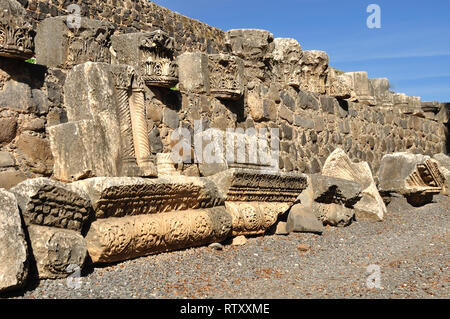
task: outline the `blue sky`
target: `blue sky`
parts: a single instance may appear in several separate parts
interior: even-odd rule
[[[325,50],[330,55],[330,65],[344,71],[367,71],[370,77],[387,77],[390,81],[393,90],[415,96],[421,96],[423,101],[435,100],[440,101],[450,101],[450,0],[430,0],[426,1],[408,0],[289,0],[266,1],[244,0],[156,0],[155,3],[224,30],[239,28],[256,28],[269,30],[277,37],[288,37],[297,39],[304,50]],[[371,14],[366,12],[367,5],[374,3],[381,7],[381,29],[369,29],[366,25],[367,17]]]

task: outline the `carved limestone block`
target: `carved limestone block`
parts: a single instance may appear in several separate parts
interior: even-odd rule
[[[377,106],[391,108],[394,104],[394,93],[389,90],[390,88],[389,80],[386,78],[373,78],[368,80],[370,81],[373,90],[373,94],[375,98],[375,103]]]
[[[147,86],[155,86],[172,88],[178,81],[178,70],[174,55],[174,39],[168,36],[168,34],[160,30],[147,33],[131,33],[116,35],[112,37],[112,47],[113,51],[112,64],[124,64],[129,65],[135,68]]]
[[[273,56],[274,68],[273,70],[276,75],[279,82],[298,89],[301,85],[301,60],[303,56],[303,52],[301,47],[297,40],[289,38],[275,38],[274,43],[275,49],[274,47]]]
[[[229,52],[234,55],[244,59],[244,72],[247,79],[254,77],[264,80],[268,78],[267,74],[268,74],[267,62],[269,62],[272,57],[272,53],[274,49],[274,39],[273,34],[266,30],[252,29],[235,29],[227,31],[226,35],[226,44]]]
[[[240,98],[244,93],[244,68],[243,61],[238,57],[225,54],[211,54],[209,55],[199,52],[193,53],[184,53],[178,57],[177,61],[179,68],[180,90],[186,93],[209,94],[217,98],[229,100],[235,100]]]
[[[221,197],[228,201],[245,201],[268,202],[276,202],[291,203],[295,202],[300,193],[307,187],[307,179],[305,174],[287,173],[276,171],[270,171],[247,169],[238,169],[234,168],[211,176],[210,178],[217,186]]]
[[[255,202],[225,201],[225,207],[232,217],[232,236],[249,235],[257,235],[264,234],[269,228],[275,224],[279,216],[287,211],[291,205],[290,203],[276,202]]]
[[[129,177],[103,178],[93,178],[76,182],[72,184],[76,189],[80,189],[88,194],[94,209],[96,218],[120,217],[125,216],[147,214],[162,213],[171,211],[212,207],[224,204],[218,195],[215,185],[208,180],[194,177],[180,176],[172,176],[163,178],[153,179],[133,178]]]
[[[120,218],[110,218],[94,221],[86,237],[89,254],[94,263],[109,263],[147,255],[223,241],[231,235],[232,218],[222,205],[214,208],[169,212],[162,214],[131,216]]]
[[[36,262],[39,279],[51,279],[66,278],[75,271],[81,271],[87,255],[87,247],[86,240],[79,234],[71,230],[41,226],[31,225],[27,227],[32,248],[33,256]]]
[[[367,72],[348,72],[343,74],[349,79],[352,89],[354,93],[354,97],[353,95],[351,101],[362,103],[368,105],[375,105],[375,100],[371,83],[369,80]]]
[[[239,99],[244,93],[244,67],[242,59],[234,56],[223,54],[210,54],[208,57],[208,67],[210,83],[209,85],[211,94],[215,97],[222,99],[233,100]]]
[[[34,48],[33,38],[34,34],[31,23],[29,23],[25,10],[20,3],[15,0],[2,0],[0,4],[0,56],[15,58],[25,60],[33,56]]]
[[[413,154],[401,152],[386,155],[382,158],[379,171],[379,190],[385,192],[395,192],[404,195],[413,205],[418,206],[422,205],[432,200],[432,196],[442,191],[445,182],[445,178],[439,169],[439,165],[437,161],[427,156],[419,154]]]
[[[329,70],[326,83],[326,95],[338,98],[345,99],[349,98],[355,95],[352,91],[352,82],[349,77],[347,77],[343,74],[342,74],[337,70],[335,68],[329,67]]]
[[[67,24],[67,16],[60,16],[46,19],[39,23],[35,39],[36,53],[36,59],[38,64],[65,69],[70,69],[76,65],[84,63],[89,61],[94,62],[103,62],[110,63],[111,57],[109,48],[111,44],[111,35],[113,34],[114,28],[112,24],[108,22],[81,17],[80,28],[71,28],[70,24]]]
[[[309,51],[303,51],[303,56],[301,62],[301,67],[302,71],[301,78],[301,90],[308,91],[316,93],[325,94],[326,92],[326,82],[328,71],[329,58],[327,53],[323,51],[313,50]]]
[[[86,193],[72,188],[67,184],[45,178],[37,178],[33,179],[29,179],[19,184],[10,190],[16,197],[25,222],[28,225],[32,224],[46,226],[69,229],[79,232],[83,229],[83,227],[92,215],[92,208],[90,200]]]

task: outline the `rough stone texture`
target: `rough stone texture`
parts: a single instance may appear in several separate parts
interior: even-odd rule
[[[354,94],[352,91],[352,81],[347,77],[336,69],[329,66],[328,73],[326,83],[326,94],[337,98],[346,99],[350,98]]]
[[[10,193],[3,189],[0,189],[0,292],[17,289],[24,285],[28,274],[27,245],[24,232],[22,228],[22,223],[17,201],[12,193]]]
[[[28,20],[25,10],[18,1],[12,0],[2,0],[0,4],[0,56],[25,60],[33,56],[34,46],[33,38],[35,34],[31,24]]]
[[[284,83],[295,88],[299,88],[301,85],[302,68],[301,70],[301,60],[303,56],[303,52],[301,47],[297,40],[289,38],[274,38],[274,49],[273,53],[274,69],[273,71],[276,75],[279,82]]]
[[[112,25],[105,21],[94,20],[81,17],[80,24],[80,28],[74,29],[69,28],[66,16],[47,18],[39,24],[35,38],[36,50],[36,60],[38,64],[65,69],[70,69],[76,65],[84,63],[88,61],[95,62],[105,62],[110,63],[111,59],[109,48],[110,44],[110,38],[114,30]]]
[[[450,195],[450,158],[449,156],[442,153],[437,154],[433,155],[433,159],[437,161],[439,166],[440,171],[444,177],[445,181],[443,187],[442,193],[446,195]]]
[[[326,52],[322,51],[314,50],[309,51],[303,51],[303,56],[301,62],[302,73],[301,80],[301,89],[307,91],[323,94],[325,94],[326,90],[326,81],[328,72],[328,68],[329,58]]]
[[[272,52],[274,49],[274,39],[273,34],[266,30],[252,29],[235,29],[227,31],[226,35],[226,43],[228,51],[244,60],[245,76],[249,79],[255,77],[261,80],[265,80],[267,69],[265,63],[266,61],[270,60]]]
[[[16,134],[17,125],[17,121],[16,119],[11,117],[12,118],[0,118],[0,144],[12,142],[11,141],[15,138]]]
[[[9,152],[1,151],[0,152],[0,168],[9,167],[11,167],[15,165],[15,161],[11,154]]]
[[[373,94],[375,98],[375,102],[377,106],[384,107],[393,107],[394,103],[394,97],[393,92],[390,91],[390,84],[388,79],[386,78],[375,78],[373,79],[369,79],[370,82],[373,90]]]
[[[50,145],[48,140],[38,136],[30,135],[32,134],[22,133],[18,138],[16,142],[17,147],[26,162],[28,166],[33,167],[34,170],[45,175],[51,175],[53,168],[54,161],[52,153],[50,149]]]
[[[4,171],[0,171],[0,188],[4,188],[8,190],[21,182],[25,180],[30,177],[28,175],[21,171],[15,170],[8,170]]]
[[[322,175],[331,176],[348,180],[354,181],[360,184],[363,189],[361,200],[354,206],[357,211],[356,216],[357,219],[369,219],[377,221],[382,221],[386,212],[386,207],[378,191],[372,176],[371,170],[369,166],[366,162],[354,163],[349,158],[342,149],[336,149],[327,159],[322,170]]]
[[[16,197],[25,222],[28,225],[32,224],[46,226],[69,229],[80,232],[85,224],[89,219],[92,211],[91,204],[86,194],[76,189],[72,189],[70,185],[45,178],[37,178],[24,181],[10,190]]]
[[[322,234],[324,228],[322,223],[313,212],[311,207],[306,206],[302,204],[297,204],[292,206],[288,216],[286,228],[288,232],[309,232],[313,233]]]
[[[232,223],[231,217],[223,207],[180,211],[157,214],[104,219],[96,221],[92,224],[86,238],[90,257],[94,263],[106,263],[124,260],[156,253],[195,246],[199,246],[222,241],[231,235]]]
[[[439,169],[438,162],[425,155],[417,154],[412,154],[403,152],[399,152],[383,156],[378,174],[379,180],[379,189],[383,192],[394,192],[404,195],[413,206],[420,206],[431,201],[434,194],[441,192],[444,184],[445,179]]]
[[[36,264],[39,279],[55,279],[68,277],[77,267],[80,271],[84,264],[87,254],[87,249],[86,240],[79,234],[75,231],[35,225],[28,225],[28,230],[32,251]]]
[[[95,218],[121,217],[125,216],[147,214],[162,213],[171,211],[202,208],[206,208],[223,205],[223,201],[219,196],[215,185],[209,181],[201,178],[181,176],[165,176],[164,178],[152,179],[134,178],[128,177],[100,178],[93,178],[73,183],[71,186],[88,194],[95,212]]]
[[[355,210],[351,208],[346,207],[341,204],[330,203],[328,204],[314,202],[313,205],[313,210],[317,217],[326,225],[341,227],[347,226],[351,224],[354,218],[355,214]]]

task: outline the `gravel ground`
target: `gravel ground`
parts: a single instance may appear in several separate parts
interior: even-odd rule
[[[436,195],[435,202],[420,208],[412,208],[404,200],[394,199],[388,207],[389,213],[384,222],[374,223],[361,221],[344,228],[328,227],[322,236],[298,233],[287,236],[269,236],[250,238],[245,246],[225,245],[222,252],[203,247],[145,257],[95,269],[81,278],[81,287],[77,289],[68,288],[65,280],[45,280],[12,297],[17,298],[231,298],[433,298],[450,298],[449,250],[450,198]],[[370,273],[366,271],[369,265],[380,266],[381,287],[369,289],[366,284]],[[311,247],[306,251],[299,251],[299,243]]]

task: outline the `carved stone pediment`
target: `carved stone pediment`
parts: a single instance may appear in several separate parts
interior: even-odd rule
[[[140,76],[147,86],[172,87],[178,82],[178,69],[174,57],[174,39],[168,36],[168,34],[160,30],[147,33],[130,33],[113,36],[112,40],[112,44],[114,52],[113,59],[113,64],[124,64],[132,66],[136,69]]]
[[[34,46],[33,38],[34,36],[34,32],[31,24],[27,21],[25,9],[15,0],[2,0],[0,3],[0,56],[19,58],[24,60],[33,56]]]

